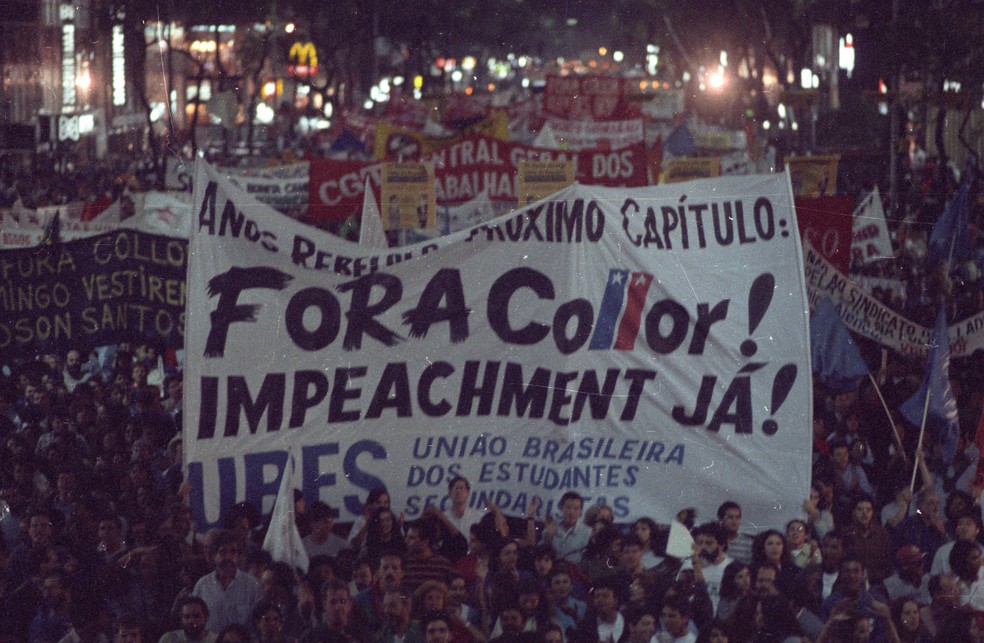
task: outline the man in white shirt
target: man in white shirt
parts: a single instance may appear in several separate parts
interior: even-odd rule
[[[473,508],[468,506],[470,495],[470,482],[461,475],[452,477],[448,484],[448,491],[450,502],[450,507],[441,513],[445,523],[467,539],[470,533],[471,526],[478,523],[484,515],[483,509]]]
[[[695,558],[684,561],[681,572],[690,569],[695,569],[698,563],[715,613],[717,610],[724,570],[733,560],[726,552],[727,539],[728,535],[724,527],[717,522],[709,522],[701,525],[694,530],[692,534],[695,542]]]
[[[575,564],[580,562],[583,553],[591,534],[590,527],[580,522],[583,506],[583,498],[575,492],[569,491],[561,496],[560,507],[562,517],[559,524],[548,516],[545,522],[545,527],[543,533],[543,542],[553,546],[559,559],[563,559]]]
[[[311,533],[304,537],[302,541],[309,559],[317,555],[325,555],[333,558],[337,556],[340,551],[349,547],[347,540],[333,533],[332,529],[336,512],[332,507],[321,501],[314,501],[308,510],[308,514],[310,519]]]
[[[822,583],[821,598],[825,600],[829,597],[839,576],[840,563],[846,554],[843,539],[837,532],[831,532],[824,536],[821,547],[822,559]]]
[[[260,598],[259,584],[253,576],[239,569],[240,553],[238,536],[230,531],[222,530],[214,540],[212,552],[215,571],[199,579],[191,594],[202,598],[208,607],[209,615],[206,627],[209,631],[219,632],[232,623],[249,627],[252,610]]]

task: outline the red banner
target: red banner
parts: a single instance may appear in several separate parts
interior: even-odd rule
[[[602,76],[585,76],[581,77],[561,76],[548,76],[546,80],[545,97],[543,109],[544,113],[559,118],[573,120],[623,120],[641,117],[641,106],[626,99],[626,81],[622,78]]]
[[[813,198],[797,197],[795,203],[798,224],[801,238],[808,238],[814,249],[846,275],[849,271],[851,256],[852,234],[852,217],[854,206],[854,197],[846,195]]]
[[[639,144],[616,151],[592,149],[575,152],[548,149],[507,142],[484,136],[472,136],[423,157],[435,162],[438,202],[442,204],[457,204],[470,200],[487,188],[491,201],[516,201],[515,185],[517,168],[521,160],[563,161],[573,159],[575,163],[575,180],[582,184],[616,187],[640,187],[648,184],[647,157],[643,144]]]
[[[516,202],[516,173],[520,160],[575,160],[575,180],[582,184],[615,187],[641,187],[649,184],[646,150],[641,143],[617,151],[592,149],[575,152],[547,149],[503,141],[487,136],[474,135],[423,156],[423,160],[434,160],[437,185],[437,202],[442,205],[462,204],[488,189],[490,201]],[[361,212],[365,182],[367,175],[378,197],[380,185],[380,163],[315,159],[310,163],[309,206],[308,221],[312,223],[343,220]]]
[[[365,183],[367,176],[377,193],[381,184],[380,175],[380,164],[376,162],[334,160],[328,159],[314,159],[310,163],[308,222],[314,224],[323,222],[344,220],[354,214],[360,217],[362,209]]]

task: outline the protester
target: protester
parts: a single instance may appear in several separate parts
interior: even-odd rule
[[[301,525],[312,569],[308,576],[261,552],[260,508],[244,502],[219,521],[237,533],[212,532],[206,554],[203,535],[211,525],[193,525],[187,486],[201,483],[201,472],[189,471],[182,457],[183,376],[173,351],[133,337],[114,345],[95,348],[74,342],[0,363],[0,553],[10,561],[0,568],[0,636],[16,641],[91,634],[127,640],[196,641],[244,640],[251,634],[269,641],[306,635],[361,642],[375,633],[455,642],[488,639],[496,622],[507,640],[517,622],[545,640],[559,633],[562,638],[643,640],[655,615],[662,633],[685,641],[736,638],[730,626],[710,622],[696,605],[706,593],[720,619],[734,618],[740,607],[758,606],[771,623],[755,635],[775,637],[787,632],[785,619],[803,609],[825,620],[823,640],[849,640],[864,635],[865,620],[875,619],[875,635],[888,636],[883,600],[889,598],[900,640],[924,640],[933,633],[964,641],[976,626],[966,614],[984,605],[979,577],[981,518],[972,496],[977,454],[973,434],[980,411],[979,357],[955,359],[954,379],[965,447],[953,464],[943,462],[935,436],[926,434],[926,458],[917,450],[918,428],[903,423],[897,445],[870,382],[847,394],[815,386],[813,487],[802,507],[778,510],[785,534],[742,521],[740,488],[692,533],[700,550],[682,566],[663,551],[670,516],[638,517],[612,498],[562,489],[558,512],[538,525],[539,499],[507,516],[491,504],[479,509],[469,479],[448,474],[447,493],[428,505],[393,507],[386,486],[373,489],[347,535],[333,506],[313,501]],[[882,289],[876,295],[917,319],[935,311],[933,279],[920,268],[900,281],[907,302]],[[877,378],[893,409],[919,385],[922,366],[889,354]],[[59,202],[79,194],[69,177],[51,177],[51,186],[35,180],[21,191],[4,181],[3,194],[33,205]],[[435,585],[447,585],[436,616],[421,608],[405,624],[399,596]],[[473,539],[468,554],[452,556],[444,546],[457,534]],[[984,304],[963,296],[950,307],[979,312]],[[112,192],[94,188],[84,195],[88,207]],[[861,602],[867,611],[840,609],[841,600]],[[915,501],[908,475],[917,466]],[[877,353],[875,343],[861,339],[864,350]],[[543,549],[529,549],[539,531]],[[401,511],[418,520],[404,524]]]
[[[567,492],[561,497],[560,506],[562,517],[559,524],[549,516],[546,521],[546,526],[542,534],[543,542],[552,545],[557,553],[557,557],[576,564],[580,561],[591,534],[591,529],[580,521],[583,505],[583,498],[575,492]]]
[[[202,598],[208,607],[209,616],[206,627],[210,631],[220,631],[231,624],[248,625],[251,621],[252,611],[260,597],[259,585],[253,577],[238,568],[240,561],[240,539],[231,531],[222,531],[212,540],[211,549],[215,571],[203,577],[196,583],[192,595]]]
[[[159,643],[214,643],[217,637],[217,633],[209,631],[205,626],[208,619],[208,607],[204,600],[195,596],[188,596],[181,602],[180,613],[181,629],[167,632],[161,638]]]
[[[348,548],[349,544],[345,539],[333,532],[334,520],[337,512],[329,505],[320,501],[315,501],[306,511],[311,533],[304,537],[302,541],[309,558],[320,555],[326,555],[330,557],[335,557],[344,549]]]

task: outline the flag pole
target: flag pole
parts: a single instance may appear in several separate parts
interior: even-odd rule
[[[914,489],[915,481],[919,465],[919,458],[921,457],[923,441],[928,414],[928,409],[931,393],[930,387],[927,387],[923,413],[918,443],[916,451],[915,463],[910,483],[910,494]]]
[[[950,245],[949,250],[946,267],[946,272],[944,276],[949,277],[951,268],[954,251],[955,250],[956,238],[958,231],[955,226]]]
[[[886,402],[881,392],[877,382],[869,370],[869,377],[878,396],[881,402],[891,426],[899,451],[905,462],[909,462],[899,433]]]

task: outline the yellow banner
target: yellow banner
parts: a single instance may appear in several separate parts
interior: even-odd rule
[[[415,229],[430,229],[436,227],[436,196],[434,166],[430,161],[423,163],[383,163],[381,169],[381,203],[380,207],[384,230]]]
[[[792,157],[784,160],[789,171],[794,195],[800,197],[816,198],[822,196],[831,196],[837,193],[836,184],[839,155],[828,155],[824,156]]]
[[[665,164],[660,179],[659,183],[672,183],[702,178],[711,178],[720,176],[721,163],[719,157],[712,156],[708,157],[684,157],[673,159]]]
[[[573,184],[574,180],[574,160],[558,161],[543,161],[521,160],[518,167],[518,207],[523,207],[531,203],[547,197]]]
[[[456,142],[467,136],[474,134],[481,134],[505,141],[509,141],[508,126],[508,117],[504,111],[496,111],[488,117],[464,129],[456,135],[447,137],[429,136],[415,130],[399,127],[383,122],[377,124],[374,154],[380,160],[414,159]]]

